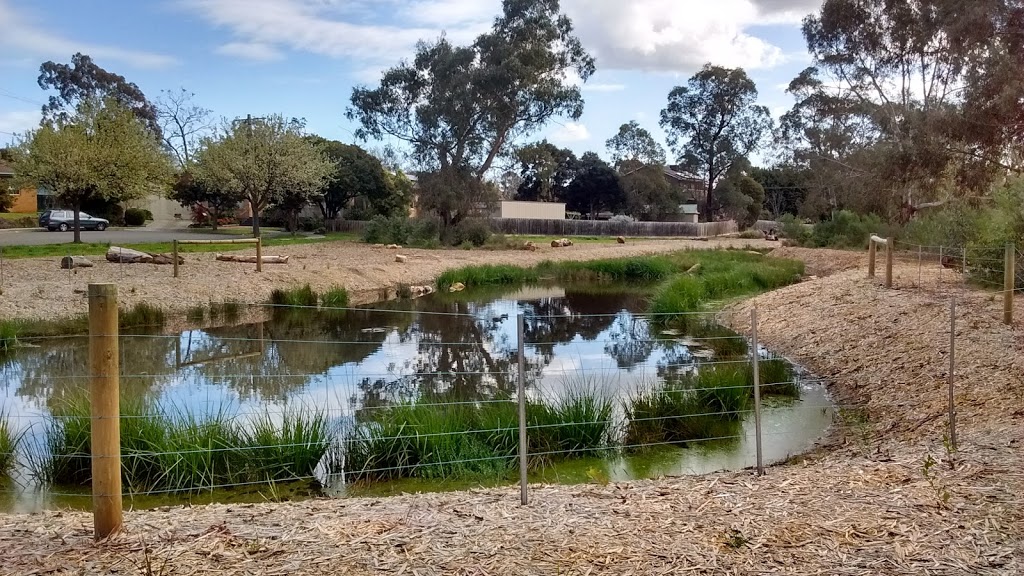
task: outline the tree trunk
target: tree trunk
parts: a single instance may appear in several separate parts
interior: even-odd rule
[[[254,204],[250,203],[252,214],[252,229],[254,238],[260,238],[260,231],[259,212]]]
[[[80,216],[80,201],[76,201],[73,210],[74,214],[73,219],[73,243],[81,243]]]
[[[211,229],[215,231],[218,229],[218,224],[219,212],[211,206],[206,207],[208,213],[211,220]]]

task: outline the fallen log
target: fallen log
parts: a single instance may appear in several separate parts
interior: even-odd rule
[[[571,241],[565,238],[557,240],[551,240],[551,246],[556,248],[561,247],[568,247],[574,245]]]
[[[626,242],[625,238],[622,236],[618,236],[616,239],[617,243],[620,244],[625,244]]]
[[[244,263],[256,263],[258,258],[254,255],[222,254],[217,253],[216,256],[217,261]],[[261,259],[263,264],[287,264],[290,256],[283,256],[263,255]]]
[[[164,265],[168,265],[173,263],[173,256],[166,254],[155,254],[143,252],[123,247],[111,246],[106,253],[105,257],[107,261],[115,263],[148,263]],[[184,257],[178,256],[178,264],[184,264]]]
[[[407,261],[407,257],[403,255],[396,255],[395,258],[395,262],[399,263],[403,263]]]
[[[68,269],[92,267],[95,265],[91,261],[84,257],[78,256],[66,256],[61,259],[60,265],[61,269]]]

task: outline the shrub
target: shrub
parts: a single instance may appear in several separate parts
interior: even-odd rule
[[[782,236],[798,244],[804,244],[808,242],[812,233],[812,229],[806,225],[792,214],[784,214],[779,220],[781,227],[781,232]]]
[[[368,222],[363,231],[363,241],[372,244],[392,244],[405,245],[409,243],[413,229],[409,219],[402,217],[388,217],[377,215]]]
[[[140,227],[140,225],[145,225],[145,212],[138,208],[128,208],[125,212],[125,225],[130,225],[130,227]]]
[[[848,210],[842,210],[834,214],[832,220],[823,221],[815,225],[811,238],[811,243],[816,247],[855,248],[866,248],[871,234],[876,233],[886,235],[885,227],[879,217],[874,215],[860,215]]]
[[[140,302],[131,308],[127,309],[122,309],[119,313],[119,324],[120,328],[161,327],[165,324],[166,318],[164,310],[157,306],[144,302]]]
[[[486,220],[476,219],[467,219],[462,221],[449,231],[448,244],[455,246],[459,246],[469,242],[471,246],[483,246],[487,241],[491,234],[490,227]]]

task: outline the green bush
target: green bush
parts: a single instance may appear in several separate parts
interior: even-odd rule
[[[487,241],[491,234],[490,227],[486,220],[476,219],[467,219],[462,221],[449,231],[446,243],[453,246],[458,246],[468,243],[475,247],[483,246]]]
[[[143,209],[142,211],[145,217],[146,222],[147,221],[152,221],[154,220],[154,216],[152,212],[151,211],[147,209]]]
[[[129,226],[136,227],[145,225],[146,219],[145,211],[137,208],[128,208],[124,213],[124,220],[126,225]]]
[[[271,292],[270,303],[276,306],[311,307],[316,307],[319,300],[318,295],[308,283],[302,287],[290,289],[276,289]]]
[[[852,248],[866,248],[871,234],[887,235],[887,227],[877,215],[859,215],[849,210],[841,210],[833,215],[832,220],[822,221],[815,225],[809,242],[815,247]]]
[[[791,214],[784,214],[779,220],[782,236],[798,244],[806,244],[810,239],[812,233],[812,229],[804,224],[801,220]]]

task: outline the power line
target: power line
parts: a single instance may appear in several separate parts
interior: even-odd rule
[[[23,97],[0,89],[0,96],[2,96],[16,100],[32,104],[40,105],[41,106],[46,105],[42,102]]]

